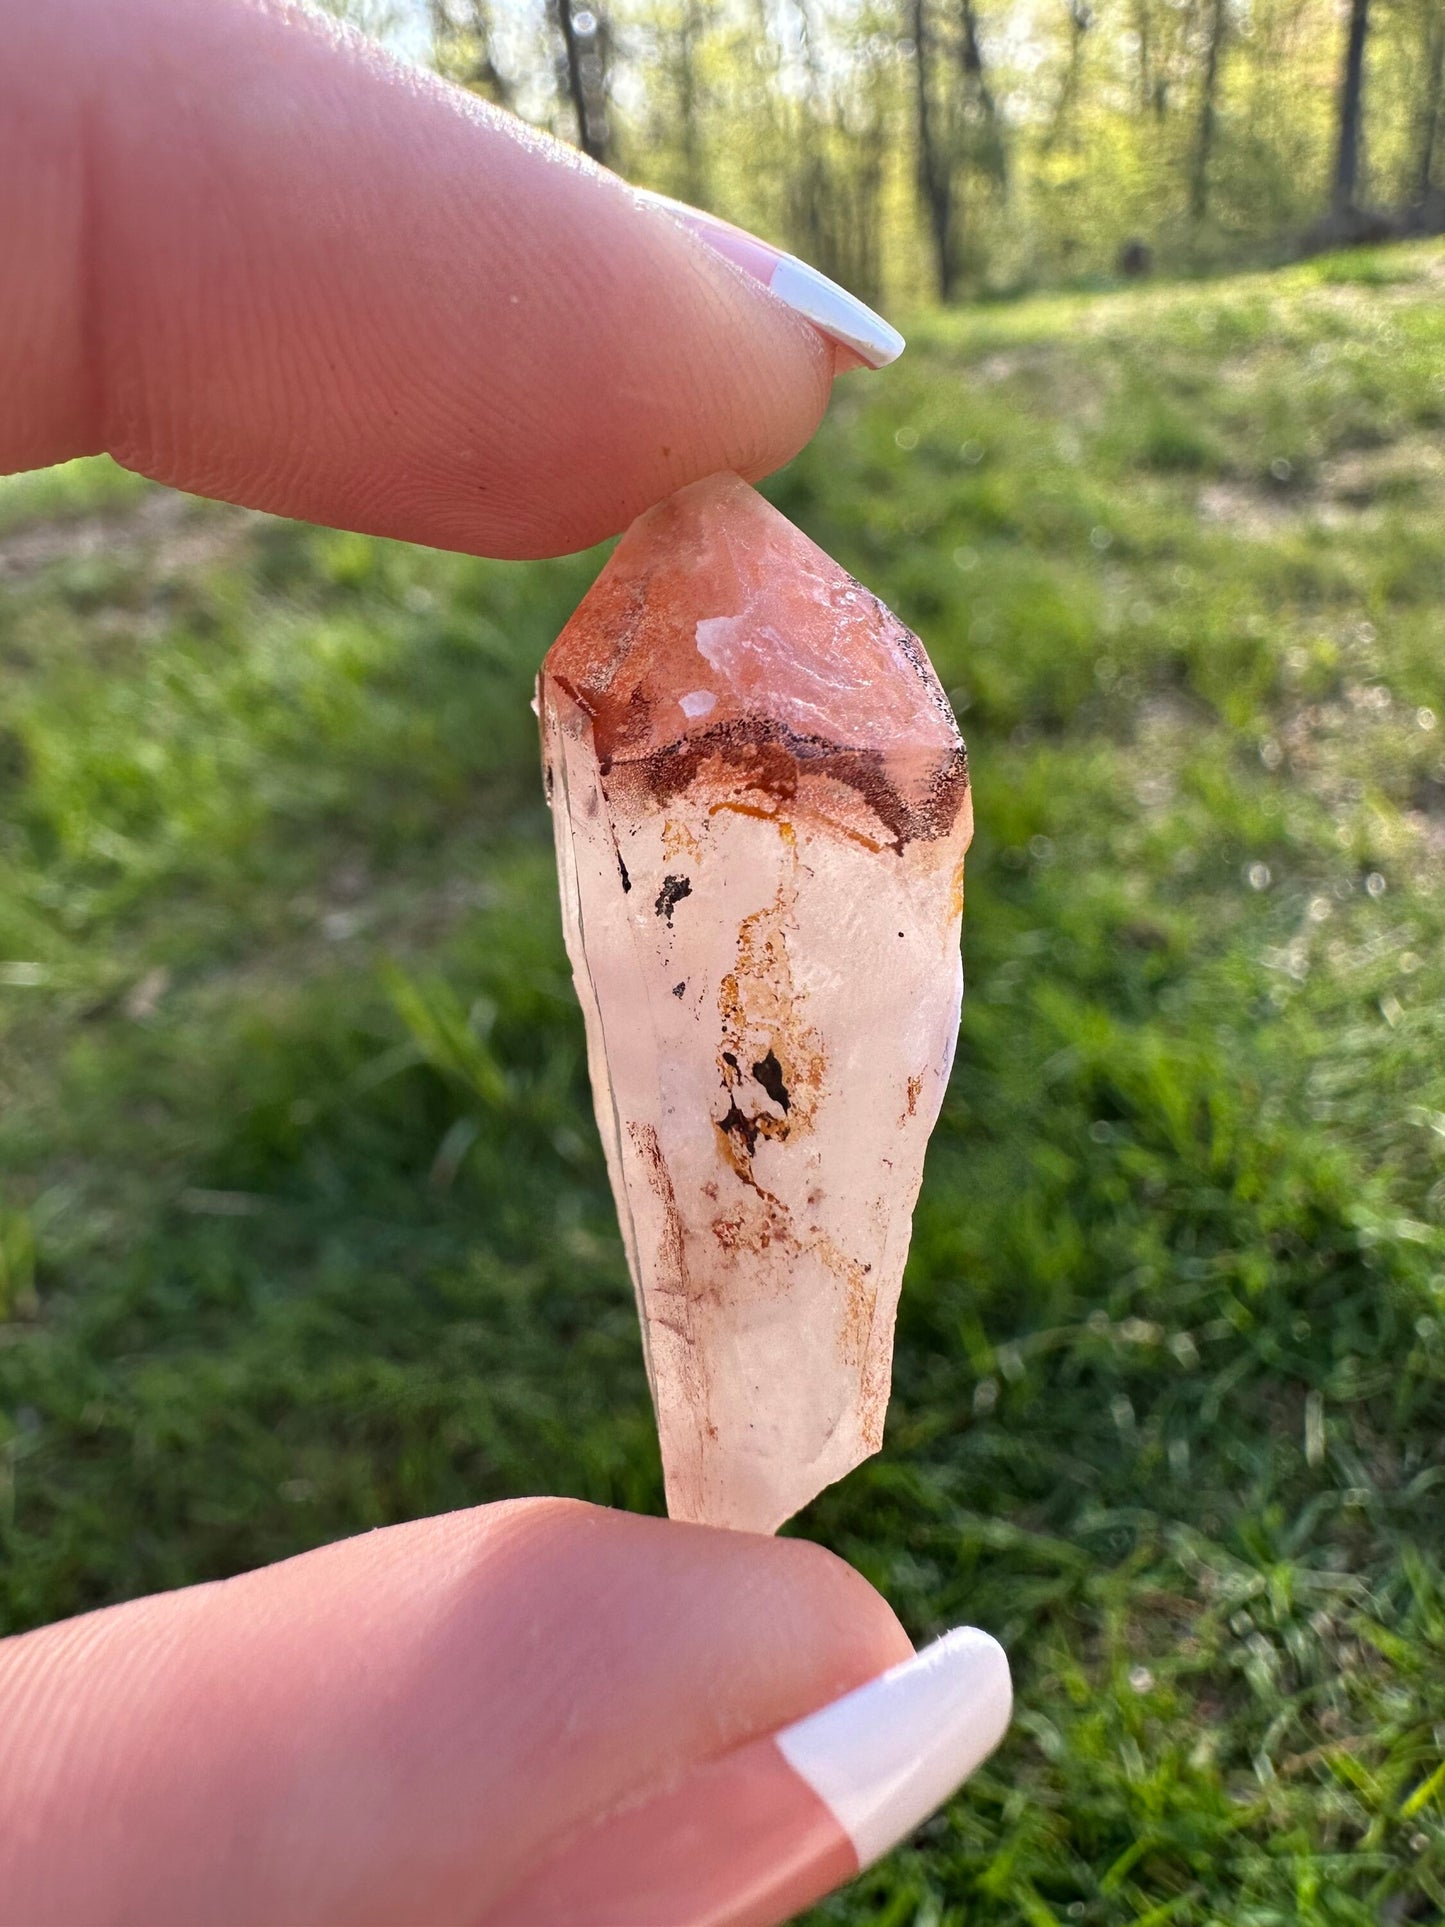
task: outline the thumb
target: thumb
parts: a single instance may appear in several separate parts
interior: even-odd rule
[[[15,1639],[0,1650],[0,1885],[10,1918],[33,1927],[284,1927],[470,1927],[591,1819],[795,1720],[907,1656],[910,1645],[887,1605],[855,1572],[819,1548],[543,1500],[516,1502],[375,1532],[239,1578],[128,1604]]]

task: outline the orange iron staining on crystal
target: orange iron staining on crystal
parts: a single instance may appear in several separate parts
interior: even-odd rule
[[[951,711],[920,644],[881,604],[737,477],[720,474],[680,492],[631,527],[546,659],[538,687],[547,780],[555,827],[566,938],[585,1018],[593,1095],[639,1307],[672,1516],[769,1532],[880,1445],[890,1383],[893,1324],[925,1150],[952,1062],[961,993],[961,866],[973,824],[965,754]]]

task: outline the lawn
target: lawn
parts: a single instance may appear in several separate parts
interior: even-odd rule
[[[1006,1641],[1020,1692],[1011,1740],[959,1801],[815,1920],[899,1927],[1410,1922],[1445,1914],[1445,252],[1338,257],[1274,276],[923,316],[896,371],[847,381],[820,440],[768,492],[924,636],[969,737],[980,825],[969,868],[966,1019],[916,1221],[886,1448],[799,1521],[882,1586],[916,1637],[971,1619]],[[661,1484],[632,1306],[586,1092],[581,1027],[561,946],[529,695],[536,664],[597,564],[501,565],[288,524],[179,498],[89,463],[0,487],[0,1618],[7,1629],[274,1559],[342,1533],[504,1495],[547,1490],[656,1510]]]

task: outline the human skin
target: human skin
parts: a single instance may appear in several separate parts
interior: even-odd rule
[[[393,62],[355,33],[277,0],[0,0],[7,54],[0,82],[0,465],[18,469],[100,451],[163,482],[282,514],[496,556],[556,554],[597,541],[676,488],[724,467],[754,479],[787,461],[809,438],[827,403],[835,352],[807,322],[610,175],[468,94]]]
[[[501,557],[563,553],[618,530],[659,497],[720,467],[759,477],[794,454],[822,416],[837,358],[813,327],[616,181],[468,97],[400,68],[326,19],[243,0],[0,0],[0,470],[16,470],[101,451],[162,482],[281,514]],[[380,1531],[224,1582],[118,1606],[0,1643],[0,1927],[469,1927],[579,1822],[796,1719],[904,1657],[909,1643],[885,1602],[821,1548],[624,1516],[553,1500],[525,1500]]]
[[[25,1927],[469,1927],[582,1822],[818,1707],[908,1653],[908,1642],[882,1599],[846,1565],[813,1545],[683,1526],[555,1500],[523,1500],[377,1531],[238,1578],[120,1605],[0,1645],[0,1921]]]

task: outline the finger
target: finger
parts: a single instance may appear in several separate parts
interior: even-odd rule
[[[12,1641],[0,1665],[0,1893],[26,1927],[189,1927],[201,1920],[233,1927],[468,1927],[587,1819],[814,1709],[908,1654],[908,1643],[886,1605],[853,1571],[815,1547],[534,1500],[371,1534],[226,1583],[134,1603]]]
[[[722,467],[756,478],[787,460],[809,437],[827,402],[835,351],[818,330],[665,212],[636,199],[618,180],[475,98],[392,62],[358,35],[279,0],[0,0],[8,44],[0,100],[0,467],[16,468],[106,449],[125,465],[180,487],[301,518],[508,557],[562,552],[600,539],[679,486]]]
[[[484,1927],[777,1927],[881,1857],[937,1809],[999,1743],[1008,1725],[1012,1692],[1007,1658],[996,1642],[978,1629],[962,1628],[798,1723],[695,1768],[678,1783],[585,1827],[505,1898]]]

